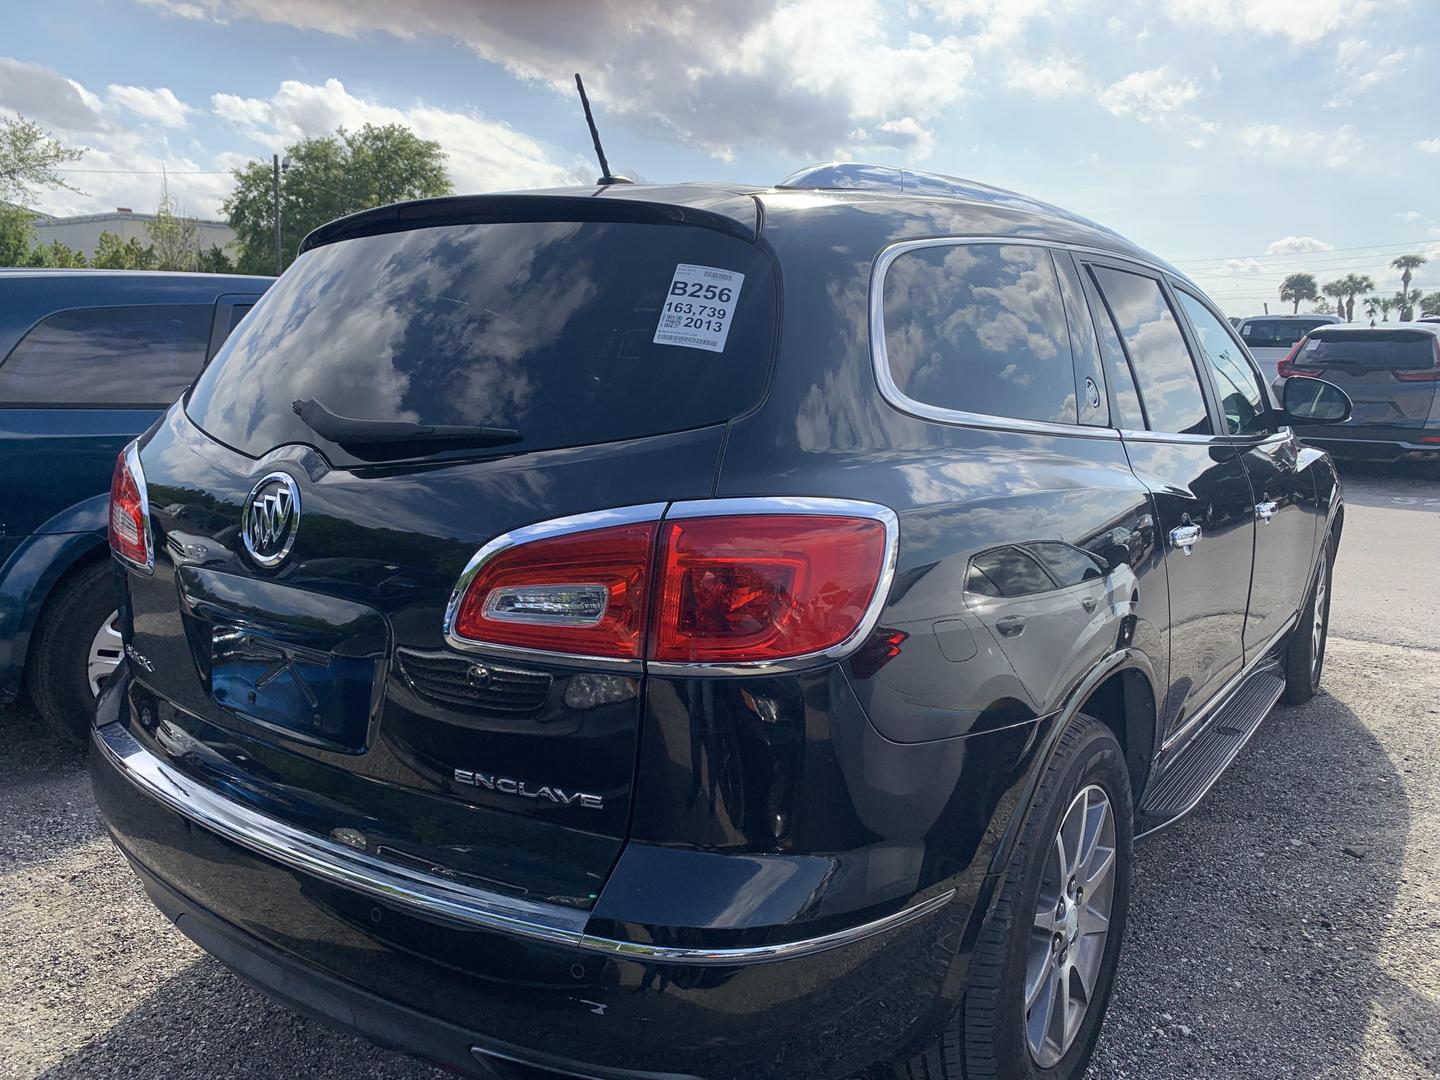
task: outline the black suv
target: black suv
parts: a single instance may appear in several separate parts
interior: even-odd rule
[[[581,1077],[839,1077],[881,1063],[918,1077],[1080,1077],[1098,1033],[1125,924],[1132,841],[1192,809],[1279,699],[1308,699],[1322,673],[1331,567],[1344,516],[1331,461],[1295,442],[1289,424],[1345,418],[1345,394],[1316,379],[1290,379],[1278,410],[1229,324],[1187,279],[1103,228],[1031,199],[964,181],[863,166],[816,166],[775,187],[632,186],[431,200],[367,211],[320,228],[181,403],[116,462],[110,519],[112,548],[126,567],[125,662],[99,701],[91,769],[108,826],[156,903],[202,947],[283,1001],[462,1071],[503,1074],[519,1065]]]

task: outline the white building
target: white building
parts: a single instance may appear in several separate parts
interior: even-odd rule
[[[88,258],[94,255],[102,233],[108,231],[117,235],[122,242],[134,238],[143,245],[150,242],[145,226],[155,218],[155,214],[134,212],[128,208],[118,208],[113,212],[62,217],[54,217],[37,212],[33,224],[38,242],[45,246],[57,240],[69,248],[83,252]],[[201,251],[208,251],[213,244],[227,250],[236,238],[234,231],[223,221],[196,219]]]

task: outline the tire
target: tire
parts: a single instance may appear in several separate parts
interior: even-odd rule
[[[1097,1040],[1113,984],[1128,907],[1134,822],[1129,777],[1122,748],[1109,728],[1092,717],[1080,715],[1061,736],[1022,827],[1000,895],[977,940],[963,1003],[941,1038],[925,1052],[900,1067],[899,1075],[910,1080],[1077,1080],[1084,1075]],[[1109,888],[1109,924],[1102,940],[1086,932],[1074,937],[1075,924],[1067,919],[1042,930],[1036,920],[1053,921],[1059,909],[1051,906],[1057,864],[1054,860],[1063,821],[1067,840],[1074,834],[1072,814],[1079,806],[1082,820],[1104,837],[1104,822],[1093,817],[1101,808],[1096,793],[1103,795],[1113,834],[1108,844],[1095,843],[1095,857],[1112,850],[1107,871],[1096,875],[1096,888],[1083,909],[1093,911]],[[1035,1039],[1036,1008],[1041,1008],[1050,967],[1068,970],[1060,960],[1084,965],[1092,977],[1088,1002],[1064,1045]],[[1031,1009],[1026,1007],[1027,990],[1040,990]],[[1053,942],[1057,932],[1069,940],[1062,952]],[[1031,1043],[1041,1042],[1038,1055]]]
[[[29,646],[26,679],[30,697],[41,717],[66,743],[84,749],[88,744],[88,735],[94,713],[95,693],[91,688],[90,653],[103,628],[111,625],[116,613],[114,568],[108,558],[86,565],[66,578],[48,598]],[[105,648],[117,663],[120,655],[117,636],[114,649]]]
[[[1311,699],[1317,691],[1322,677],[1328,631],[1334,551],[1333,544],[1328,537],[1321,551],[1322,563],[1318,569],[1306,606],[1286,648],[1284,670],[1286,682],[1283,700],[1289,705],[1299,705]]]

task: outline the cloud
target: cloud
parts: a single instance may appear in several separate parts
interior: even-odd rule
[[[1148,120],[1159,114],[1175,113],[1200,96],[1201,92],[1195,80],[1190,78],[1179,79],[1173,78],[1166,67],[1159,67],[1143,71],[1132,72],[1104,89],[1099,96],[1099,102],[1108,111],[1117,116],[1135,116],[1142,120]]]
[[[1440,137],[1435,137],[1415,142],[1415,148],[1423,152],[1431,154],[1440,154]]]
[[[275,152],[302,138],[329,135],[339,128],[356,129],[367,123],[378,125],[394,123],[409,125],[419,136],[439,141],[447,152],[449,171],[458,191],[472,191],[557,186],[591,182],[590,168],[580,156],[558,161],[543,144],[506,124],[472,113],[449,110],[418,103],[404,109],[366,100],[351,94],[338,79],[330,78],[321,85],[286,79],[269,99],[247,98],[221,92],[212,96],[212,111],[249,139]]]
[[[1274,241],[1266,246],[1266,255],[1286,255],[1330,251],[1334,249],[1333,244],[1308,236],[1289,235]]]
[[[181,128],[186,127],[188,114],[195,111],[192,107],[179,100],[169,88],[148,89],[134,86],[112,84],[107,87],[107,94],[111,102],[140,118],[166,127]]]
[[[1231,33],[1257,33],[1284,37],[1297,44],[1311,44],[1338,30],[1359,25],[1364,17],[1381,6],[1374,0],[1170,0],[1166,13],[1175,21],[1199,25]]]
[[[527,3],[481,4],[463,0],[438,0],[405,4],[381,0],[147,0],[176,16],[221,20],[251,18],[349,37],[381,31],[406,40],[428,35],[459,41],[522,80],[544,84],[571,98],[574,72],[580,70],[604,123],[612,117],[650,136],[694,147],[726,160],[743,148],[766,147],[801,156],[825,157],[850,148],[850,133],[864,131],[864,145],[894,148],[904,154],[923,155],[933,138],[928,125],[965,98],[979,39],[900,32],[879,0],[718,0],[678,3],[668,0],[533,0]],[[936,3],[939,22],[972,14],[982,18],[980,33],[1004,33],[1014,19],[1006,3],[944,5]],[[1023,0],[1019,8],[1038,11],[1039,0]]]
[[[1231,275],[1253,275],[1267,273],[1267,269],[1254,258],[1245,258],[1243,259],[1229,259],[1224,262],[1222,272]]]
[[[1361,149],[1362,143],[1352,127],[1346,125],[1333,132],[1308,130],[1268,123],[1253,123],[1239,130],[1237,139],[1240,146],[1255,156],[1269,160],[1283,160],[1296,165],[1321,164],[1329,168],[1337,168],[1349,162]]]
[[[1041,54],[1018,56],[1007,63],[1003,76],[1004,85],[1043,98],[1082,93],[1089,89],[1089,80],[1079,60],[1053,49]]]
[[[1419,220],[1423,217],[1418,211],[1412,210],[1394,213],[1394,216],[1407,222],[1414,222]]]
[[[1035,18],[1051,14],[1049,0],[920,0],[923,7],[931,11],[942,21],[972,32],[969,41],[979,48],[986,49],[1004,45],[1021,36]]]
[[[73,132],[88,132],[96,129],[100,122],[98,99],[76,83],[48,67],[0,56],[0,108],[23,115],[42,125],[56,127]]]

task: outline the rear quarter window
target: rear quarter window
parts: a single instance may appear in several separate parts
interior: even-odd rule
[[[1048,249],[1027,245],[993,244],[952,244],[903,251],[887,268],[882,288],[885,360],[896,389],[910,400],[946,410],[1053,423],[1077,424],[1077,401],[1069,331],[1055,267]]]
[[[200,371],[205,361],[213,314],[212,305],[136,305],[69,309],[48,315],[29,330],[0,365],[0,403],[30,405],[118,406],[165,406],[180,396]]]

